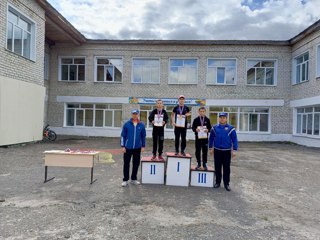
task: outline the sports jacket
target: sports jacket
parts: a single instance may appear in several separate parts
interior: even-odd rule
[[[122,129],[121,136],[121,147],[124,147],[128,149],[137,149],[143,147],[145,147],[146,139],[146,133],[145,126],[143,122],[139,121],[135,127],[133,123],[131,118],[130,120],[125,123]]]
[[[214,126],[213,127],[210,132],[209,143],[209,149],[213,147],[216,149],[221,150],[232,150],[230,149],[237,150],[238,148],[238,144],[237,135],[234,127],[228,124],[223,125],[219,124],[218,124]]]

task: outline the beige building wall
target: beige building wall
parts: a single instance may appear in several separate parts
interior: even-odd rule
[[[39,85],[25,82],[10,78],[0,76],[0,133],[1,131],[0,140],[0,146],[40,140],[42,139],[43,116],[44,112],[44,106],[45,88]]]
[[[50,125],[61,128],[64,122],[64,102],[57,102],[57,96],[79,96],[102,97],[127,97],[131,96],[140,97],[165,98],[177,98],[180,94],[184,94],[188,98],[223,99],[230,100],[250,100],[253,107],[255,100],[265,99],[270,100],[284,100],[284,106],[275,106],[271,108],[271,133],[288,135],[291,134],[291,117],[289,104],[291,81],[291,47],[283,45],[189,45],[173,45],[123,44],[119,43],[120,44],[88,43],[78,47],[70,44],[57,44],[51,48],[51,71],[50,80],[49,113],[48,117]],[[273,59],[277,60],[277,86],[250,86],[246,84],[246,64],[247,60],[252,58],[259,59]],[[232,58],[237,60],[237,76],[236,85],[232,86],[206,85],[207,63],[207,58]],[[169,63],[169,59],[174,57],[183,58],[198,58],[198,84],[168,84]],[[122,83],[108,83],[94,82],[94,60],[96,56],[114,56],[123,58],[123,79]],[[160,59],[160,84],[137,84],[131,83],[132,61],[133,57],[151,57]],[[65,82],[59,81],[59,56],[82,56],[86,58],[86,75],[85,82]],[[125,121],[127,114],[123,113],[123,121]],[[264,135],[264,139],[268,141],[268,135]],[[193,114],[192,119],[198,115]],[[65,128],[67,132],[69,128]]]
[[[6,1],[0,1],[0,94],[0,145],[6,145],[41,140],[42,136],[44,109],[44,96],[45,92],[44,83],[44,53],[45,31],[45,12],[35,1],[15,0],[10,0]],[[35,57],[31,60],[17,54],[7,49],[6,40],[7,42],[7,16],[8,6],[10,6],[31,20],[35,23]]]

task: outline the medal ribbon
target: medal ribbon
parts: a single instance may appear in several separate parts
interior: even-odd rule
[[[202,128],[204,125],[204,123],[205,117],[202,118],[200,115],[200,121]]]

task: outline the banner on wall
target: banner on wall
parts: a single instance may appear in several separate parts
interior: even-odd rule
[[[158,98],[151,98],[133,97],[129,97],[129,103],[132,104],[139,104],[150,105],[154,105],[156,104],[156,100],[158,100]],[[186,98],[185,100],[185,104],[191,106],[205,106],[206,104],[206,99],[202,99]],[[161,101],[162,99],[164,105],[177,105],[178,103],[178,99],[174,98],[161,98]]]

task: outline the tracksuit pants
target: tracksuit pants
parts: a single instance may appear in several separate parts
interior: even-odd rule
[[[175,148],[176,152],[179,152],[179,147],[180,137],[181,135],[181,152],[185,152],[186,146],[186,138],[187,128],[177,127],[174,128],[175,140]]]
[[[123,158],[124,160],[123,170],[123,174],[124,176],[123,181],[128,181],[129,179],[130,164],[131,158],[132,157],[133,166],[132,169],[131,180],[137,180],[137,173],[139,168],[141,155],[141,148],[137,148],[139,149],[126,149],[126,151]]]
[[[202,152],[202,161],[205,165],[207,163],[208,147],[208,139],[198,139],[198,137],[196,137],[195,144],[195,153],[197,161],[200,166],[201,162],[201,150]]]
[[[214,149],[214,162],[216,179],[216,183],[219,184],[221,183],[222,175],[222,169],[223,171],[223,181],[225,186],[228,185],[229,185],[230,179],[230,174],[231,154],[231,150],[222,150]]]
[[[152,133],[153,141],[153,155],[156,155],[158,148],[158,152],[159,156],[162,155],[163,151],[164,135],[164,127],[155,127],[154,125]]]

